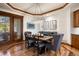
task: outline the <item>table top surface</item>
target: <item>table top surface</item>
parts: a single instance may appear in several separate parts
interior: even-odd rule
[[[39,36],[38,38],[38,36],[34,37],[40,40],[45,40],[43,41],[48,40],[49,40],[53,38],[52,36],[42,36],[44,37]]]

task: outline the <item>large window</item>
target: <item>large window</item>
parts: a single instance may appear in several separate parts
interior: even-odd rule
[[[0,16],[0,32],[9,32],[10,30],[9,26],[10,27],[9,17]]]
[[[0,41],[6,41],[10,40],[10,34],[9,36],[10,32],[10,18],[9,17],[1,16],[0,17]]]

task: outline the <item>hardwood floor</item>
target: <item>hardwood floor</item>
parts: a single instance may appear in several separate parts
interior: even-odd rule
[[[37,51],[33,48],[28,48],[30,49],[26,48],[25,49],[25,45],[24,41],[16,43],[15,43],[1,47],[0,48],[0,56],[36,56],[37,55]],[[79,56],[79,50],[76,49],[66,44],[63,43],[61,44],[60,53],[57,53],[58,56]],[[41,56],[54,56],[54,52],[52,51],[45,51],[47,52],[40,55]]]

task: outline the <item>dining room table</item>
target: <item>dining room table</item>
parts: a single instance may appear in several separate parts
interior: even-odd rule
[[[54,38],[51,36],[35,36],[36,39],[42,41],[48,41]]]

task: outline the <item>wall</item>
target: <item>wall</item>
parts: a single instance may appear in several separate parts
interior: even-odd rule
[[[70,15],[71,13],[70,19],[71,17],[71,23],[72,21],[71,26],[71,32],[72,34],[76,34],[79,35],[79,27],[75,28],[73,26],[73,12],[79,9],[79,3],[74,3],[76,4],[72,4],[71,7],[70,12],[71,10]]]
[[[36,23],[34,23],[33,18],[33,17],[29,15],[25,15],[24,17],[23,26],[24,24],[23,28],[24,26],[24,32],[27,31],[31,31],[32,33],[36,33],[38,30]],[[27,22],[29,22],[35,24],[35,29],[27,29]]]

